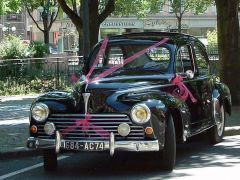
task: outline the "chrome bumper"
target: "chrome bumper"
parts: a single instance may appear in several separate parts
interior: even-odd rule
[[[124,151],[137,151],[135,152],[142,151],[159,151],[159,144],[158,140],[146,141],[115,141],[115,138],[113,133],[111,133],[109,141],[103,140],[105,141],[101,141],[102,142],[104,142],[104,151],[110,151],[110,155],[112,156],[114,154],[115,150]],[[51,149],[49,148],[55,149],[57,154],[61,149],[66,149],[65,146],[65,141],[67,140],[62,139],[60,134],[57,130],[55,140],[53,139],[41,139],[33,137],[28,138],[27,143],[27,147],[33,149]],[[100,141],[88,141],[83,140],[79,141],[76,142],[99,142],[101,142]]]

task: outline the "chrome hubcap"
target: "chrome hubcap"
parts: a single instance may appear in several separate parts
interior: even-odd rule
[[[218,99],[214,99],[214,116],[215,122],[217,126],[217,130],[218,136],[222,136],[224,128],[224,109],[222,105],[221,107]]]

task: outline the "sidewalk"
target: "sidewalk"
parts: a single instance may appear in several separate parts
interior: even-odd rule
[[[28,120],[30,106],[32,102],[37,95],[31,96],[24,96],[0,97],[0,155],[0,159],[3,158],[18,156],[26,156],[34,154],[39,153],[39,151],[33,151],[26,148],[26,141],[29,136],[29,130],[28,132],[29,122],[29,118]],[[230,116],[227,115],[227,119],[225,131],[225,136],[234,135],[240,135],[240,106],[236,106],[232,108],[232,115]]]

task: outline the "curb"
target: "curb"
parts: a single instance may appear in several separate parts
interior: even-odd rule
[[[225,127],[225,134],[223,135],[228,136],[240,135],[240,126],[235,126],[231,127]]]
[[[42,154],[42,150],[32,150],[27,148],[23,148],[20,150],[18,150],[6,152],[0,152],[0,160],[9,159],[19,158],[23,157],[27,157],[38,156]],[[225,136],[229,136],[240,135],[240,126],[236,126],[232,127],[225,127]]]

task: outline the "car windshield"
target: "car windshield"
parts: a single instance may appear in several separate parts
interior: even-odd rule
[[[99,57],[99,61],[94,70],[92,76],[96,77],[97,75],[102,73],[108,69],[110,69],[116,66],[121,67],[116,70],[114,70],[107,76],[109,77],[113,76],[126,75],[141,75],[161,73],[166,73],[168,70],[170,59],[170,48],[165,44],[147,50],[150,46],[154,44],[144,44],[133,44],[109,44],[106,49],[105,53]],[[98,47],[93,54],[90,60],[90,67],[92,66],[97,56],[99,49]],[[135,55],[142,50],[146,50],[146,52],[140,56]],[[127,63],[126,64],[126,60],[130,58],[133,57],[133,60]]]

